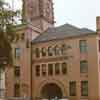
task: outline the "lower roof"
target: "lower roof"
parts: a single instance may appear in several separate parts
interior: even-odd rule
[[[73,37],[87,35],[91,35],[96,34],[96,32],[87,28],[79,28],[69,24],[64,24],[64,25],[57,27],[48,28],[45,32],[41,33],[41,35],[40,35],[35,39],[31,42],[33,43],[46,42],[47,41],[54,40],[58,39],[56,40],[65,38],[69,37]]]

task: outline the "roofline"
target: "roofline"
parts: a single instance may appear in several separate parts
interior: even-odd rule
[[[76,38],[84,36],[84,37],[87,36],[92,36],[97,35],[97,32],[92,32],[94,33],[90,34],[89,33],[76,36],[71,36],[62,38],[54,39],[46,40],[37,42],[33,42],[34,40],[32,42],[33,46],[35,44],[48,42],[58,40],[56,41],[60,40],[73,38]]]

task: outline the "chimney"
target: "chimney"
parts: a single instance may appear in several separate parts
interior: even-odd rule
[[[100,16],[97,16],[96,19],[96,30],[99,35],[100,33]]]

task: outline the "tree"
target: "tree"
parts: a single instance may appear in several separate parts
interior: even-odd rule
[[[14,33],[14,27],[16,24],[16,17],[20,16],[19,15],[19,11],[14,11],[10,8],[9,4],[7,4],[4,0],[0,0],[0,63],[1,65],[3,60],[8,60],[6,61],[10,64],[12,64],[12,55],[11,42],[15,39],[16,35]]]

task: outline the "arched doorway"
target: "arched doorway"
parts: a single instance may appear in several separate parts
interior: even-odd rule
[[[46,84],[46,85],[42,87],[41,93],[41,97],[44,98],[56,98],[54,97],[62,98],[63,95],[62,92],[61,88],[57,85],[53,83],[48,83],[50,84]]]

